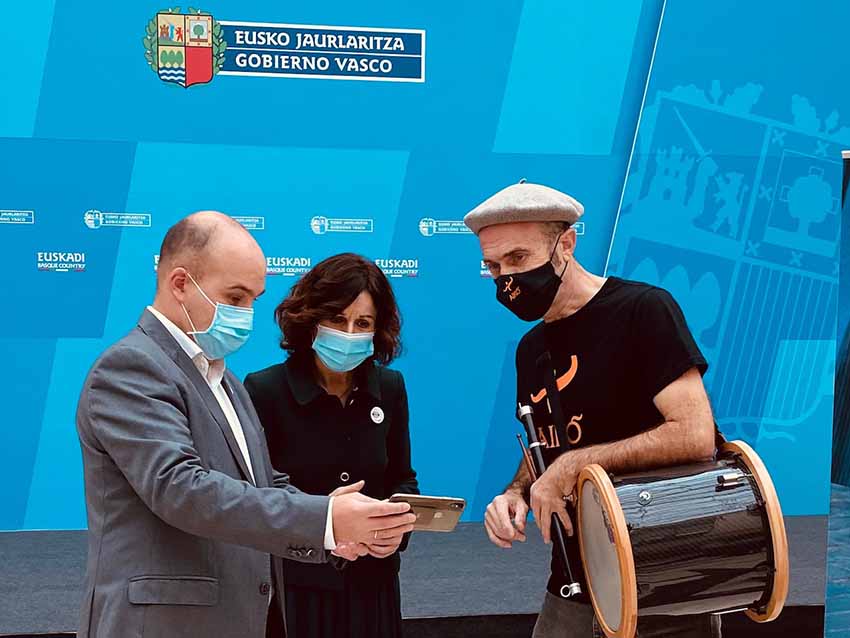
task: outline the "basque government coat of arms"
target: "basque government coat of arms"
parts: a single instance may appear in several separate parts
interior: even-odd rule
[[[221,69],[224,62],[224,52],[226,47],[220,24],[209,14],[197,9],[189,8],[187,13],[180,13],[180,6],[158,12],[148,23],[143,41],[147,63],[162,81],[186,87],[210,82]]]

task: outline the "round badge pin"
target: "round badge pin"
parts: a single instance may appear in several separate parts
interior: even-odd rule
[[[371,411],[370,415],[373,422],[379,424],[383,422],[384,418],[384,414],[383,410],[379,407],[374,407]]]

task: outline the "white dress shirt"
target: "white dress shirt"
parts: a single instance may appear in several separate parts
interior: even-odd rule
[[[147,310],[157,318],[174,338],[189,357],[197,368],[209,386],[224,414],[250,473],[251,481],[256,485],[253,468],[243,429],[235,410],[223,386],[222,381],[225,370],[225,363],[223,359],[210,360],[204,354],[199,345],[175,324],[152,306],[148,306]],[[325,549],[331,551],[337,548],[333,532],[332,511],[334,497],[330,497],[324,539]]]

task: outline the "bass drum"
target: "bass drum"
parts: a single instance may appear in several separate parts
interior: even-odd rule
[[[788,549],[783,517],[775,489],[766,468],[754,450],[745,443],[738,441],[724,444],[715,461],[611,478],[598,464],[583,468],[577,481],[577,522],[582,561],[593,606],[601,628],[609,638],[634,638],[638,616],[719,613],[745,610],[751,619],[762,623],[775,619],[782,610],[788,591],[789,568]]]

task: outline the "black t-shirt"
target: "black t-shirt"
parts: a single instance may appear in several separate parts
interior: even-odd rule
[[[689,330],[681,309],[669,293],[661,288],[611,277],[588,303],[571,316],[549,323],[540,323],[530,330],[519,343],[516,354],[518,403],[533,406],[534,420],[548,465],[565,451],[565,442],[574,447],[618,441],[638,434],[662,423],[663,417],[652,401],[658,393],[694,366],[704,375],[707,365]],[[538,358],[548,349],[550,353],[566,427],[560,431],[549,412],[542,372],[538,371]],[[586,583],[582,570],[577,538],[568,539],[571,567],[583,586],[582,600],[589,602]],[[557,596],[564,581],[554,556],[548,590]]]

